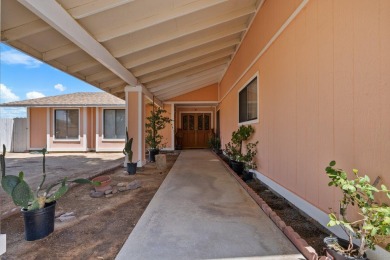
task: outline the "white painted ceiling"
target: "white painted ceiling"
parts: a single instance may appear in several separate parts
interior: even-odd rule
[[[163,101],[218,82],[222,77],[239,46],[255,14],[264,0],[44,0],[1,0],[1,40],[6,43],[57,68],[120,98],[124,98],[124,86],[142,85],[147,95]]]

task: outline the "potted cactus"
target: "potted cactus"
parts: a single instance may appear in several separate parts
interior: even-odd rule
[[[69,188],[69,184],[72,183],[100,185],[100,182],[93,182],[87,179],[82,179],[68,180],[67,177],[49,186],[44,189],[44,184],[46,179],[45,160],[46,149],[45,148],[41,150],[43,157],[43,164],[42,180],[35,192],[34,192],[27,183],[24,178],[24,173],[20,172],[18,176],[5,174],[6,167],[5,162],[6,148],[3,144],[3,152],[0,156],[1,174],[2,172],[1,185],[5,192],[12,197],[14,203],[22,208],[21,212],[23,213],[25,228],[25,238],[27,241],[31,241],[43,238],[50,234],[54,231],[54,221],[56,200],[65,195]]]
[[[367,259],[365,254],[368,249],[375,249],[376,244],[384,242],[389,238],[390,232],[390,190],[383,184],[379,189],[370,183],[370,178],[366,175],[363,177],[358,174],[358,170],[354,169],[353,172],[354,178],[348,178],[348,174],[342,169],[335,168],[336,161],[331,161],[328,167],[326,167],[326,173],[331,180],[328,185],[338,187],[341,191],[343,196],[340,202],[340,215],[333,211],[329,215],[329,221],[328,226],[340,226],[348,237],[348,241],[332,237],[328,237],[324,239],[327,254],[336,259]],[[347,208],[356,211],[359,216],[353,220],[347,216]],[[382,204],[374,197],[382,193]],[[354,245],[353,240],[354,238],[359,240],[359,245]],[[388,251],[390,250],[390,243],[385,246]]]
[[[126,141],[125,146],[123,150],[123,154],[127,156],[127,172],[130,174],[135,174],[137,169],[137,162],[134,163],[132,162],[133,154],[132,148],[133,138],[130,138],[129,140],[127,128],[126,129]]]

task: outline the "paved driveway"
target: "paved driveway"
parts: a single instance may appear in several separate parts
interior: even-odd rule
[[[102,173],[103,171],[117,167],[123,164],[124,156],[122,153],[94,153],[48,153],[46,156],[46,184],[53,183],[65,177],[74,178],[88,178]],[[33,189],[39,185],[42,179],[42,154],[30,153],[6,153],[6,174],[18,175],[20,171],[24,172],[27,181]],[[11,199],[2,189],[0,189],[1,211],[1,217],[2,219],[14,213],[14,212],[20,208],[16,208]]]

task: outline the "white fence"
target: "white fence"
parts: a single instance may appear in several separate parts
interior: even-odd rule
[[[27,118],[14,118],[16,119],[8,118],[0,118],[0,142],[1,148],[3,144],[5,144],[8,152],[23,152],[27,151]]]

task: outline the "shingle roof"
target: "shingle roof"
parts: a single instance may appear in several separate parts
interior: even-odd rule
[[[84,107],[107,106],[125,106],[125,101],[108,93],[104,92],[80,92],[76,93],[62,95],[45,97],[39,98],[20,101],[16,101],[7,103],[0,104],[0,106],[7,107],[66,107],[73,106]]]

